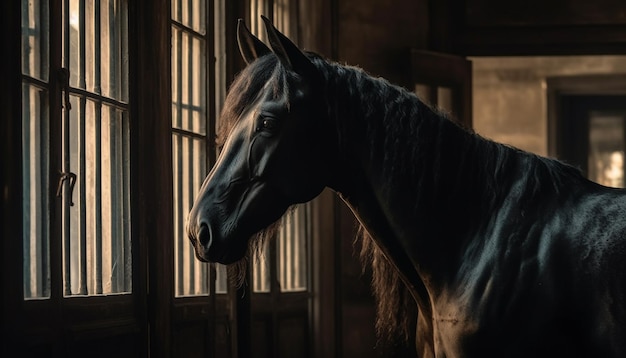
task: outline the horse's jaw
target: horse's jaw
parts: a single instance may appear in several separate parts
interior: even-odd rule
[[[202,262],[217,262],[223,264],[230,264],[241,260],[247,253],[250,240],[256,234],[270,226],[282,216],[290,205],[275,194],[275,192],[262,181],[256,181],[245,188],[237,195],[228,196],[228,201],[216,194],[217,200],[212,200],[214,191],[209,190],[203,202],[196,203],[190,214],[188,223],[187,232],[195,251],[196,257]]]

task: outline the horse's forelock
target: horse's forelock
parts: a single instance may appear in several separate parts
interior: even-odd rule
[[[279,91],[281,75],[284,71],[275,55],[271,54],[262,57],[251,63],[238,74],[230,87],[220,115],[219,126],[216,138],[217,146],[221,147],[224,143],[227,137],[240,118],[247,106],[253,103],[265,86],[271,81],[270,86],[274,93],[275,98]]]

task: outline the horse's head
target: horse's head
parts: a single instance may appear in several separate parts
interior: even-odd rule
[[[278,220],[291,205],[308,201],[318,195],[327,184],[328,172],[327,166],[329,133],[327,109],[319,90],[320,76],[316,67],[302,51],[264,18],[271,49],[249,32],[241,20],[238,25],[238,38],[240,51],[248,65],[231,86],[222,111],[221,122],[231,127],[218,159],[202,186],[188,218],[187,229],[188,235],[200,260],[228,264],[241,259],[247,251],[249,238]]]

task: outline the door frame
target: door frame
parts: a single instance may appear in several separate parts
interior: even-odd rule
[[[605,96],[626,95],[626,74],[620,75],[610,74],[602,75],[562,76],[546,78],[547,111],[548,139],[548,155],[551,157],[559,157],[561,149],[558,141],[563,129],[563,124],[559,121],[563,114],[562,109],[560,104],[565,96]]]

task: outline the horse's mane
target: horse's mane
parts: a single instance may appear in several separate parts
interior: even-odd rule
[[[328,61],[313,53],[307,53],[323,78],[325,85],[324,91],[337,132],[341,152],[355,143],[367,143],[372,161],[379,161],[388,188],[398,187],[398,183],[408,190],[401,195],[418,204],[425,196],[437,196],[445,191],[447,196],[472,201],[482,207],[476,213],[497,209],[498,202],[509,193],[511,182],[522,182],[525,199],[531,203],[548,192],[558,192],[564,182],[581,176],[578,170],[555,160],[541,157],[486,139],[449,119],[445,113],[420,101],[414,93],[380,78],[375,78],[359,68]],[[389,343],[400,337],[407,341],[415,334],[414,315],[405,313],[416,310],[415,304],[392,264],[388,262],[375,242],[362,226],[356,236],[361,242],[360,256],[365,267],[372,267],[372,288],[377,304],[377,318],[376,325],[378,336]],[[252,103],[268,81],[272,81],[275,94],[288,90],[286,78],[290,75],[273,54],[258,59],[244,69],[232,84],[222,112],[218,138],[224,139],[248,105]],[[260,247],[262,239],[270,236],[277,227],[276,223],[252,240],[251,250]],[[245,263],[236,264],[240,285],[245,274]],[[465,214],[466,225],[476,225],[480,218]],[[416,203],[413,208],[416,218],[422,216]],[[462,189],[472,185],[471,193]],[[436,148],[426,153],[423,148]],[[453,167],[445,163],[457,163]],[[420,190],[428,185],[429,190]]]
[[[370,160],[379,162],[383,172],[384,188],[397,188],[399,183],[405,183],[401,195],[413,198],[415,204],[427,195],[437,195],[440,191],[457,198],[468,195],[461,189],[472,186],[473,195],[481,199],[477,204],[488,210],[495,210],[499,201],[508,194],[511,182],[522,179],[525,195],[530,203],[550,191],[558,193],[564,181],[582,177],[579,170],[558,161],[541,157],[486,139],[448,118],[447,114],[422,102],[414,93],[380,78],[373,77],[360,68],[327,61],[312,54],[312,59],[327,83],[326,91],[330,97],[329,104],[337,125],[340,144],[345,149],[356,143],[366,143],[370,149]],[[402,339],[408,342],[415,333],[415,303],[394,267],[385,257],[370,234],[361,225],[356,239],[361,241],[361,260],[365,266],[370,266],[372,271],[372,288],[377,304],[377,316],[376,327],[379,337],[389,343]],[[468,213],[463,215],[469,223],[482,221]],[[417,219],[422,214],[417,206],[413,208]],[[435,148],[434,152],[424,152],[423,148]],[[516,170],[523,161],[524,171]],[[444,165],[451,162],[459,164],[455,166]],[[427,185],[430,190],[420,190]]]

